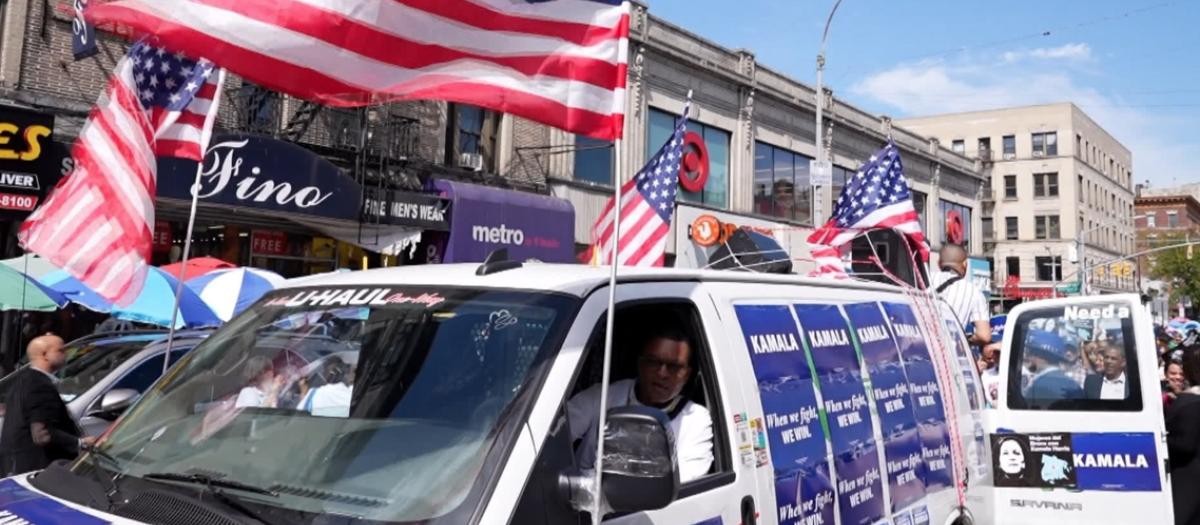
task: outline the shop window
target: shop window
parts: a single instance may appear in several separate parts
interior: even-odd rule
[[[1010,366],[1007,402],[1009,408],[1015,410],[1086,411],[1141,411],[1143,405],[1132,318],[1128,313],[1122,317],[1118,310],[1128,306],[1098,303],[1060,307],[1046,307],[1024,312],[1016,320],[1012,338],[1023,343],[1011,345],[1014,353]],[[1079,320],[1075,312],[1096,310],[1111,309],[1115,315],[1098,315]],[[1044,374],[1031,374],[1028,370],[1049,370]]]
[[[950,229],[949,227],[943,227],[941,234],[941,243],[955,242],[969,248],[973,230],[972,226],[973,222],[972,209],[966,206],[948,201],[942,199],[940,206],[944,225],[949,226],[951,217],[956,216],[961,220],[961,239],[951,239],[948,234]]]
[[[773,216],[806,223],[812,223],[812,191],[808,157],[762,143],[756,143],[754,184],[755,212],[762,215]]]
[[[681,201],[702,204],[722,208],[728,208],[730,145],[730,132],[689,120],[687,132],[699,135],[707,148],[709,172],[708,179],[704,188],[699,193],[692,193],[680,189],[676,197]],[[646,161],[650,159],[667,140],[672,136],[678,117],[669,113],[651,108],[649,115]]]
[[[582,135],[575,135],[574,164],[573,176],[574,180],[604,185],[613,185],[614,161],[614,150],[612,141],[601,140]]]

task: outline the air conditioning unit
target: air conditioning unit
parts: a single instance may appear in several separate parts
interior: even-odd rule
[[[1004,153],[1002,157],[1003,157],[1004,160],[1012,160],[1016,158],[1016,154],[1014,153]]]
[[[1037,150],[1033,150],[1033,153],[1032,153],[1034,157],[1042,157],[1046,156],[1044,151]]]
[[[474,171],[483,171],[483,158],[481,154],[475,153],[461,153],[459,159],[459,167],[470,169]]]

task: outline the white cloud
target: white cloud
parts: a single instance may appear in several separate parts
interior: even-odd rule
[[[1009,51],[1002,54],[1005,63],[1011,63],[1030,58],[1046,60],[1089,61],[1092,57],[1092,51],[1089,45],[1085,43],[1068,43],[1059,47],[1049,48],[1038,48],[1030,50]]]
[[[1146,108],[1129,107],[1127,103],[1086,83],[1092,80],[1101,83],[1105,80],[1063,67],[1062,61],[1009,61],[1007,53],[998,56],[978,56],[952,63],[936,60],[900,65],[870,75],[850,88],[856,96],[865,98],[873,105],[884,105],[897,117],[928,115],[1064,102],[1073,102],[1132,152],[1134,183],[1150,180],[1155,187],[1168,186],[1187,178],[1189,174],[1179,172],[1200,154],[1200,145],[1186,140],[1191,134],[1188,120],[1182,117]],[[1090,57],[1090,48],[1081,44],[1049,49],[1020,52],[1025,56],[1075,60],[1082,56]]]

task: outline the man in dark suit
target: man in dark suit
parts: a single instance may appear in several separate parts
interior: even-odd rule
[[[1110,344],[1104,344],[1098,353],[1103,363],[1102,373],[1088,375],[1083,383],[1087,399],[1123,400],[1129,397],[1129,382],[1126,376],[1126,360],[1123,348]]]
[[[55,335],[43,335],[32,340],[26,348],[30,365],[20,371],[9,394],[3,427],[0,431],[0,474],[11,476],[44,469],[58,459],[74,459],[83,445],[92,443],[93,439],[80,437],[82,433],[69,412],[57,389],[58,380],[53,374],[65,365],[64,341]]]

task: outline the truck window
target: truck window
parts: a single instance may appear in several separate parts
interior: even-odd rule
[[[667,326],[675,327],[687,341],[691,355],[689,376],[680,393],[680,397],[697,405],[711,417],[712,461],[706,472],[695,476],[689,476],[688,468],[695,468],[695,459],[679,458],[682,483],[679,498],[685,498],[728,483],[732,478],[721,473],[733,474],[732,459],[729,454],[727,431],[722,413],[717,378],[713,371],[711,351],[696,308],[691,302],[657,302],[619,305],[616,316],[610,389],[610,400],[614,395],[611,385],[626,385],[635,383],[641,368],[661,363],[647,362],[643,350],[649,340]],[[602,376],[604,333],[603,316],[591,339],[582,370],[572,390],[572,398],[599,384]],[[576,446],[584,446],[585,440],[579,440]],[[690,436],[676,437],[686,441]]]
[[[1009,361],[1007,404],[1012,410],[1088,411],[1141,411],[1143,404],[1139,379],[1132,317],[1128,304],[1097,303],[1052,307],[1023,312],[1017,320],[1012,339],[1012,356]]]

